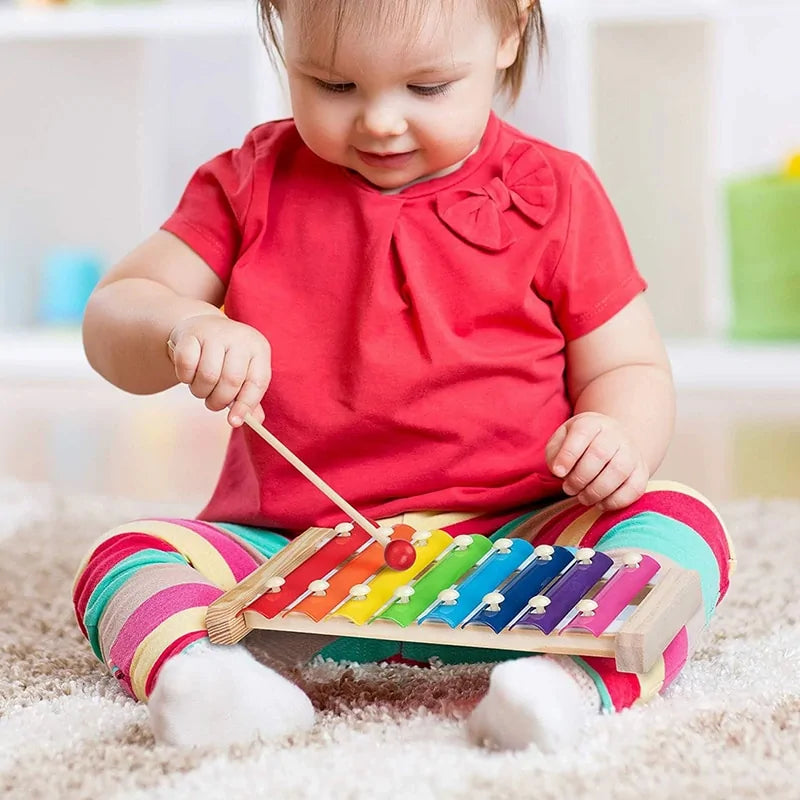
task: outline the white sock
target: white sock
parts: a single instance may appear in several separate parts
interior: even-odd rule
[[[148,703],[151,726],[157,742],[185,747],[225,746],[260,739],[272,739],[307,730],[314,724],[314,712],[311,702],[302,690],[272,670],[260,664],[241,646],[217,646],[202,640],[195,645],[166,662],[162,668]]]
[[[491,673],[489,690],[470,716],[467,725],[468,735],[474,743],[505,750],[521,750],[534,743],[544,753],[552,753],[566,745],[575,745],[581,727],[591,716],[600,713],[600,702],[598,692],[592,680],[572,659],[562,656],[536,656],[502,663],[495,667]]]

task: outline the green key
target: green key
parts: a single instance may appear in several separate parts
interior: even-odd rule
[[[407,603],[396,600],[376,618],[392,620],[405,627],[416,621],[417,617],[436,601],[440,592],[450,587],[471,569],[493,546],[492,542],[486,537],[475,535],[462,538],[473,540],[465,547],[458,547],[458,540],[463,537],[458,537],[453,541],[456,545],[417,582],[413,586],[414,591]]]

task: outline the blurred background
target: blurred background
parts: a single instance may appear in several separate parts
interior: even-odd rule
[[[650,283],[649,299],[669,347],[679,392],[679,417],[675,442],[660,475],[688,482],[717,502],[749,496],[800,496],[800,32],[800,0],[541,0],[550,35],[550,53],[541,76],[533,67],[520,103],[505,116],[525,131],[581,154],[594,165],[620,213],[641,270]],[[203,502],[213,485],[227,440],[225,423],[180,387],[155,398],[130,397],[106,385],[85,365],[78,324],[89,292],[103,271],[158,227],[171,212],[193,170],[208,157],[239,144],[251,126],[289,115],[287,97],[258,37],[254,0],[28,3],[0,0],[0,402],[0,473],[16,478],[152,501]]]

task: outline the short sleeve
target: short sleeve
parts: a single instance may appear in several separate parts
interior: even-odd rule
[[[551,306],[555,320],[568,341],[589,333],[610,319],[646,288],[646,283],[636,268],[625,233],[610,200],[591,167],[580,159],[575,167],[568,187],[569,195],[568,222],[563,240],[550,247],[534,284],[534,288]]]
[[[250,134],[241,147],[221,154],[199,168],[189,182],[176,209],[161,227],[179,238],[200,256],[227,285],[241,246],[243,221],[249,206],[253,190],[255,159],[254,135]]]

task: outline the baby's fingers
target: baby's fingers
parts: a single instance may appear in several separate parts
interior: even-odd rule
[[[593,506],[604,501],[612,495],[632,476],[636,465],[634,458],[627,450],[622,448],[609,461],[595,478],[584,487],[578,495],[578,499],[583,505]]]
[[[206,399],[206,407],[213,411],[220,411],[228,407],[238,395],[247,377],[249,362],[249,353],[239,348],[230,348],[225,351],[223,366],[218,380],[213,390]]]
[[[643,465],[639,465],[625,482],[615,491],[597,506],[601,511],[611,511],[626,508],[638,500],[646,491],[649,478],[648,469]]]
[[[187,336],[181,340],[180,344],[176,345],[170,341],[168,345],[170,356],[173,362],[177,379],[182,383],[191,384],[195,377],[202,350],[199,340],[193,336]]]
[[[545,457],[548,468],[559,477],[563,477],[565,473],[560,461],[556,465],[556,460],[560,452],[567,435],[568,429],[567,424],[562,424],[551,437],[546,446]],[[556,472],[557,469],[562,472]]]
[[[592,418],[574,419],[566,428],[566,434],[551,462],[551,468],[556,477],[563,477],[569,474],[601,431],[602,427],[600,421]],[[557,440],[558,432],[552,439]]]
[[[250,363],[246,379],[240,391],[231,406],[228,418],[229,423],[235,428],[242,424],[244,416],[249,413],[259,422],[263,421],[264,415],[260,404],[268,386],[270,377],[268,368],[256,359],[252,359]]]
[[[616,455],[620,447],[619,437],[612,432],[603,430],[593,438],[564,482],[563,487],[564,492],[569,495],[579,495],[592,482],[597,478]]]
[[[250,413],[250,417],[254,420],[260,424],[263,424],[265,420],[265,414],[262,406],[259,404]]]
[[[221,343],[206,340],[203,344],[195,375],[190,384],[190,391],[195,397],[203,399],[208,398],[215,388],[221,375],[225,356],[225,347]]]

